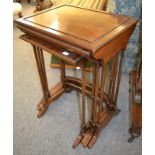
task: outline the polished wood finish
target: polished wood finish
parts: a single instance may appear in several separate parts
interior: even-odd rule
[[[58,4],[61,5],[67,4],[76,6],[84,8],[86,8],[94,10],[99,10],[106,11],[107,9],[108,0],[64,0],[66,1],[62,1]],[[58,60],[57,62],[58,58],[59,57],[52,56],[51,59],[51,65],[50,63],[51,68],[60,68],[60,65]],[[77,67],[69,64],[65,66],[67,67],[65,68],[71,68],[75,69]],[[88,66],[86,65],[85,67],[87,66],[87,68],[86,68],[89,72],[90,71],[92,70],[92,66]]]
[[[87,53],[80,53],[80,54],[70,51],[72,50],[68,51],[66,51],[70,54],[66,56],[62,53],[66,50],[64,49],[53,46],[47,42],[41,39],[36,38],[38,39],[34,38],[36,37],[26,35],[22,35],[21,37],[20,35],[20,38],[34,45],[39,46],[44,50],[46,50],[48,53],[53,54],[57,56],[63,60],[64,60],[70,63],[70,64],[77,65],[81,59],[83,59]]]
[[[16,21],[18,24],[19,28],[24,30],[31,34],[36,36],[38,33],[38,37],[42,37],[46,35],[50,38],[48,39],[46,36],[45,40],[52,43],[54,40],[65,41],[66,44],[73,45],[90,52],[95,58],[100,59],[109,55],[110,57],[115,55],[115,53],[121,50],[125,50],[129,37],[133,31],[138,20],[131,18],[119,15],[109,14],[103,11],[94,11],[87,9],[80,8],[67,5],[63,5],[65,6],[61,6],[47,10],[29,17],[25,17]],[[78,11],[78,16],[76,15]]]
[[[79,134],[73,144],[73,148],[77,147],[77,145],[81,143],[84,147],[91,148],[95,143],[99,134],[102,130],[110,121],[114,117],[121,111],[117,107],[117,100],[121,76],[124,54],[128,41],[136,25],[137,20],[130,17],[106,13],[102,11],[94,11],[68,5],[64,5],[41,12],[32,16],[22,18],[16,21],[17,25],[25,34],[19,37],[29,43],[33,46],[43,93],[43,97],[38,106],[38,117],[42,116],[47,109],[50,103],[52,103],[64,93],[68,93],[72,90],[76,90],[82,93],[81,119],[80,130]],[[48,86],[43,57],[43,50],[60,58],[61,70],[61,82],[50,91]],[[65,62],[67,62],[80,67],[82,74],[82,79],[67,76],[65,72]],[[91,60],[93,63],[93,69],[92,73],[93,79],[92,83],[87,83],[85,75],[85,63]],[[111,62],[109,61],[113,61],[112,66],[112,70],[110,78],[109,91],[105,91],[106,68]],[[89,121],[86,123],[86,101],[85,103],[86,96],[91,98],[91,108]]]
[[[132,71],[129,75],[129,80],[130,88],[129,93],[130,97],[129,104],[132,104],[131,110],[130,114],[131,124],[129,131],[129,132],[131,136],[128,140],[129,143],[131,143],[135,138],[140,136],[141,135],[142,125],[142,60],[140,63],[140,66],[136,72],[136,70]]]
[[[65,94],[65,91],[63,87],[63,84],[61,83],[57,83],[59,84],[55,84],[57,85],[48,92],[50,92],[50,96],[47,100],[43,99],[45,98],[43,95],[43,97],[40,101],[37,106],[38,111],[37,116],[39,118],[44,114],[47,109],[49,105],[50,104],[54,103],[64,92]]]

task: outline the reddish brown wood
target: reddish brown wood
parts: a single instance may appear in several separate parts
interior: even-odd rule
[[[65,66],[65,62],[62,60],[60,60],[61,68],[61,80],[63,83],[66,78]]]
[[[84,135],[84,132],[81,132],[78,136],[73,143],[72,148],[74,148],[74,149],[80,144],[82,139],[83,139]]]
[[[90,149],[95,143],[99,135],[99,134],[104,127],[106,127],[106,126],[115,115],[116,117],[117,111],[109,111],[109,109],[105,108],[105,110],[104,108],[100,114],[100,119],[99,119],[100,121],[96,124],[92,124],[91,128],[86,132],[82,140],[82,142],[81,142],[84,147],[88,147]]]
[[[97,110],[98,96],[99,82],[99,65],[96,61],[96,63],[94,63],[94,67],[93,78],[94,76],[93,83],[93,87],[94,87],[93,91],[92,95],[93,93],[92,107],[93,114],[92,117],[92,121],[95,121],[96,123],[97,119]]]
[[[137,87],[136,91],[142,94],[142,60],[141,60],[137,70],[136,84],[136,89]]]
[[[125,51],[128,40],[134,29],[137,22],[137,20],[126,16],[116,15],[111,13],[107,13],[103,11],[96,11],[67,5],[60,6],[42,12],[29,17],[24,18],[16,20],[17,26],[23,31],[39,37],[44,38],[44,40],[48,41],[52,43],[54,40],[61,45],[65,42],[70,48],[72,44],[73,45],[80,48],[82,52],[82,50],[90,51],[97,60],[103,58],[107,61],[122,49]],[[77,17],[77,11],[78,13],[78,20]],[[59,23],[59,26],[55,25]]]
[[[65,84],[67,88],[68,86],[68,88],[76,90],[81,92],[82,90],[82,80],[74,77],[67,76],[64,82],[64,86]],[[87,96],[88,97],[92,99],[93,99],[93,95],[92,93],[93,89],[93,85],[89,83],[85,83],[85,92]],[[103,96],[103,101],[106,102],[107,102],[107,100],[108,98],[106,93],[104,91]],[[99,97],[101,93],[100,92],[100,88],[98,91],[98,97]]]
[[[140,66],[137,71],[135,70],[130,73],[130,98],[129,103],[132,107],[131,108],[130,117],[131,121],[131,125],[129,131],[129,132],[131,136],[127,141],[131,143],[135,138],[140,136],[141,135],[142,125],[142,85],[141,81],[142,77],[141,78],[142,74],[142,64],[140,64]],[[140,90],[139,88],[140,86]]]
[[[86,111],[85,107],[85,103],[86,105],[85,100],[86,100],[85,97],[85,84],[86,80],[85,77],[84,64],[81,65],[82,77],[82,114],[81,112],[82,116],[81,127],[82,130],[85,130],[86,127],[85,120],[86,122],[85,117],[85,109]]]
[[[94,145],[96,141],[99,134],[100,130],[99,128],[96,128],[94,133],[92,137],[87,146],[89,149]]]
[[[120,82],[121,80],[122,71],[124,56],[124,52],[121,52],[121,56],[120,61],[118,72],[117,84],[116,89],[114,101],[115,106],[116,105],[119,91]]]
[[[116,106],[116,105],[118,94],[121,77],[122,71],[122,66],[123,62],[124,52],[122,52],[120,60],[120,61],[118,64],[119,55],[116,55],[113,60],[112,69],[110,81],[109,87],[108,100],[108,106],[110,109],[115,111],[117,107]]]
[[[43,97],[37,106],[38,110],[38,112],[37,116],[40,118],[44,113],[47,109],[49,105],[50,104],[54,103],[65,91],[63,87],[63,84],[61,83],[59,83],[55,85],[55,87],[50,90],[50,96],[46,102],[44,98],[45,97]]]
[[[115,83],[116,79],[117,67],[118,67],[117,64],[118,59],[118,55],[116,55],[115,57],[114,55],[112,66],[112,67],[111,71],[112,69],[111,74],[109,80],[110,80],[109,84],[108,95],[108,103],[109,105],[107,106],[111,106],[113,103],[113,99],[114,101],[113,97],[115,90]]]
[[[103,111],[103,101],[105,101],[104,98],[104,93],[105,95],[104,91],[105,93],[104,89],[106,76],[106,66],[107,68],[106,63],[105,65],[103,61],[102,64],[102,71],[101,84],[100,98],[99,107],[99,116],[98,121],[100,121],[100,113],[102,109]]]
[[[114,66],[112,76],[112,87],[111,85],[112,88],[110,94],[110,102],[111,104],[114,100],[115,90],[115,84],[117,75],[118,63],[118,53],[114,58]]]
[[[43,97],[38,106],[38,117],[40,117],[47,109],[50,103],[54,103],[64,92],[68,92],[73,89],[82,92],[82,117],[80,133],[73,144],[73,149],[80,143],[85,147],[91,148],[95,143],[101,131],[119,111],[117,108],[117,100],[121,76],[124,53],[129,39],[136,25],[137,20],[133,18],[104,12],[102,11],[94,11],[68,5],[59,6],[28,17],[21,18],[16,21],[17,25],[25,34],[20,37],[33,46],[41,84],[43,93]],[[43,50],[60,58],[61,66],[61,82],[50,91],[49,92],[43,56]],[[80,79],[73,77],[66,76],[65,71],[65,65],[64,61],[79,67],[80,65],[82,73],[82,78]],[[107,95],[104,89],[106,74],[106,66],[113,58],[114,60],[109,92]],[[93,80],[92,84],[86,82],[84,64],[90,60],[93,62]],[[91,98],[92,102],[91,104],[92,108],[90,112],[91,117],[86,123],[85,116],[85,95]],[[68,51],[70,55],[64,55],[62,51]],[[121,53],[120,63],[118,63],[118,54]],[[100,66],[102,68],[102,72],[100,76]],[[98,86],[100,82],[102,86]],[[104,101],[105,106],[102,105]]]
[[[75,65],[77,65],[79,62],[80,61],[88,54],[83,52],[81,53],[77,53],[73,51],[69,51],[70,54],[67,56],[66,57],[63,53],[65,50],[55,46],[54,44],[50,44],[47,42],[41,39],[36,38],[31,36],[32,35],[23,35],[21,36],[20,37],[20,38],[38,47],[38,46],[42,49],[46,51],[51,54],[53,54],[57,56],[61,59],[68,62],[69,63]]]
[[[87,146],[91,140],[93,136],[95,131],[94,127],[90,127],[85,133],[83,138],[81,142],[81,143],[84,148],[87,147]]]
[[[50,93],[48,89],[47,79],[45,69],[44,63],[42,49],[41,51],[38,47],[34,46],[33,47],[36,60],[36,62],[37,66],[40,79],[40,83],[41,82],[44,100],[46,102],[42,102],[42,104],[40,105],[38,117],[39,117],[47,110],[48,104],[48,100],[50,97]]]

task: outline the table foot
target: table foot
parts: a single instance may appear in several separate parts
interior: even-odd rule
[[[84,133],[78,136],[74,142],[72,146],[74,148],[76,148],[81,142],[81,145],[85,148],[89,148],[89,149],[93,147],[93,146],[96,142],[99,135],[102,129],[106,127],[113,117],[119,114],[120,110],[112,111],[111,111],[106,108],[101,112],[100,117],[100,119],[99,124],[95,124],[95,122],[89,122],[87,126],[87,128]]]
[[[84,133],[80,133],[82,134],[79,134],[73,143],[72,148],[74,148],[75,149],[81,142],[84,136]]]
[[[39,118],[45,113],[48,108],[49,104],[51,104],[59,98],[65,91],[61,82],[59,83],[55,86],[55,87],[50,90],[50,96],[46,102],[44,98],[45,97],[43,97],[37,106],[38,112],[37,117],[39,117]]]
[[[96,129],[93,136],[92,137],[90,141],[87,146],[89,149],[92,148],[92,147],[95,143],[97,139],[100,132],[100,130],[101,129],[97,128]]]
[[[129,143],[132,143],[135,138],[134,136],[131,136],[128,140]]]
[[[39,118],[45,113],[48,107],[49,106],[42,106],[39,110],[37,116]]]
[[[88,132],[85,132],[84,136],[81,142],[82,145],[85,149],[91,140],[93,136],[95,131],[94,127],[90,127],[87,131]]]
[[[131,127],[129,130],[129,132],[131,136],[128,140],[129,143],[132,143],[134,139],[140,136],[141,134],[141,128],[139,127]]]

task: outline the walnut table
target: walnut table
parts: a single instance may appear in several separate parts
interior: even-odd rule
[[[37,14],[19,19],[16,22],[19,29],[25,33],[20,38],[31,44],[33,48],[43,93],[43,97],[38,105],[38,117],[41,117],[45,112],[50,104],[59,98],[64,92],[69,92],[73,89],[82,92],[82,100],[81,113],[82,111],[81,129],[73,144],[73,149],[80,143],[85,147],[91,148],[94,144],[100,132],[119,111],[117,108],[117,100],[121,75],[124,53],[126,49],[128,41],[135,28],[137,21],[136,19],[130,17],[107,13],[102,11],[97,11],[66,5],[58,7],[46,10]],[[60,58],[61,66],[61,81],[53,88],[49,91],[47,80],[43,55],[43,50]],[[74,77],[67,76],[65,73],[65,65],[64,61],[81,67],[82,77],[81,79]],[[92,83],[86,82],[84,66],[87,61],[93,61],[93,73],[92,71],[93,78]],[[90,97],[92,102],[91,105],[90,117],[88,122],[86,122],[85,115],[85,100],[86,96]],[[107,67],[111,67],[110,78],[107,78]],[[108,80],[108,90],[104,87]]]

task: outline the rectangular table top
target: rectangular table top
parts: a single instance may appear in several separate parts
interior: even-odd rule
[[[17,20],[17,25],[23,26],[28,29],[35,32],[39,33],[42,35],[46,35],[59,40],[60,41],[76,46],[94,53],[100,48],[106,44],[114,38],[118,36],[132,26],[136,24],[137,20],[133,18],[125,16],[107,13],[103,11],[98,11],[81,8],[69,5],[65,5],[54,8],[52,8],[34,15],[22,18]]]

